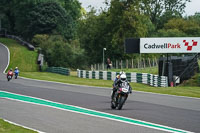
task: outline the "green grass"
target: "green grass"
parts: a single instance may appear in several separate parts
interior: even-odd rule
[[[185,87],[190,86],[199,86],[199,80],[198,79],[200,75],[200,74],[196,73],[192,78],[183,82],[180,86],[187,86]],[[199,87],[199,88],[200,88],[200,87]]]
[[[38,67],[36,63],[37,63],[37,57],[38,55],[36,51],[32,52],[34,51],[29,51],[26,47],[19,44],[14,40],[10,39],[2,38],[0,38],[0,42],[4,44],[9,48],[10,52],[10,63],[8,69],[18,67],[20,71],[27,72],[34,71],[38,71]]]
[[[0,42],[4,44],[9,48],[10,52],[10,63],[8,69],[13,68],[13,69],[17,66],[20,70],[21,72],[32,71],[37,71],[38,69],[38,67],[36,63],[37,59],[37,52],[30,51],[25,47],[21,45],[18,44],[15,40],[3,38],[0,38]],[[4,121],[1,118],[0,120],[0,133],[35,133],[35,131],[33,131],[23,128],[19,126],[14,125]]]
[[[138,68],[130,69],[109,69],[108,71],[118,72],[123,71],[127,73],[133,72],[140,73],[149,73],[153,74],[158,75],[158,68],[156,67],[146,67],[148,68],[144,68],[136,69]]]
[[[36,79],[53,81],[65,83],[75,84],[84,85],[95,86],[106,87],[110,87],[111,89],[113,81],[91,79],[87,79],[79,78],[76,76],[76,72],[71,72],[71,76],[66,76],[58,74],[53,73],[41,72],[35,72],[33,71],[37,71],[37,66],[35,62],[36,62],[37,53],[32,51],[28,51],[27,49],[22,46],[15,46],[18,45],[15,41],[8,39],[0,39],[1,42],[4,41],[3,43],[7,45],[11,52],[11,56],[13,51],[16,54],[18,54],[17,51],[21,51],[23,53],[27,53],[20,56],[18,60],[11,60],[11,65],[18,63],[19,65],[22,64],[20,76]],[[174,87],[170,87],[166,88],[162,87],[154,87],[147,85],[135,83],[131,83],[133,89],[139,91],[151,92],[164,94],[168,94],[182,96],[196,97],[200,97],[200,87],[197,87],[196,80],[197,77],[194,77],[193,82],[192,79],[186,84],[186,83],[180,86]],[[126,72],[130,72],[147,73],[157,74],[157,68],[155,67],[154,68],[138,69],[122,69]],[[27,59],[31,62],[29,63],[24,63],[23,60],[23,56],[30,57],[32,58]],[[108,71],[116,71],[118,72],[122,70],[118,69],[112,69]],[[16,51],[15,50],[16,48],[20,49]],[[30,65],[29,67],[25,66],[29,64]],[[27,68],[34,68],[28,70]]]
[[[75,84],[82,85],[97,86],[104,87],[108,87],[112,88],[112,83],[114,82],[110,80],[106,80],[90,79],[79,78],[76,76],[76,72],[72,72],[72,76],[67,76],[58,74],[43,72],[25,72],[21,73],[21,76],[30,78],[35,79],[45,80],[52,81],[60,82],[65,83]],[[169,88],[163,87],[154,87],[147,85],[136,83],[131,83],[133,90],[149,92],[165,94],[176,95],[180,96],[199,97],[200,99],[200,87],[179,86],[175,87],[167,87]]]
[[[36,132],[28,129],[22,128],[22,127],[11,124],[1,119],[0,120],[0,133],[38,133]]]

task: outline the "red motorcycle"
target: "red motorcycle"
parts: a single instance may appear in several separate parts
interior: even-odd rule
[[[10,70],[7,74],[7,80],[10,81],[11,80],[13,76],[13,72],[11,71]]]

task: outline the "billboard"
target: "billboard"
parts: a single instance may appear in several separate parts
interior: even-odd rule
[[[140,38],[140,53],[200,53],[200,37],[182,37],[176,38],[171,37],[169,38]]]

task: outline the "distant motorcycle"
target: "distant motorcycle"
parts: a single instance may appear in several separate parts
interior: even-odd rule
[[[113,109],[118,108],[116,109],[121,110],[123,106],[125,103],[125,102],[127,99],[130,92],[130,87],[128,83],[129,82],[124,82],[120,85],[121,86],[117,88],[117,92],[115,93],[114,97],[111,102],[111,108]]]
[[[9,71],[7,75],[7,80],[10,81],[12,79],[13,73],[12,71]]]
[[[16,70],[14,72],[15,74],[15,78],[16,80],[19,74],[19,70]]]

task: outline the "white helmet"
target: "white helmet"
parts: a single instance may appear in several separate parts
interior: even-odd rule
[[[18,67],[14,68],[17,69],[18,69]]]
[[[126,75],[123,73],[120,77],[120,78],[122,82],[126,81]]]

